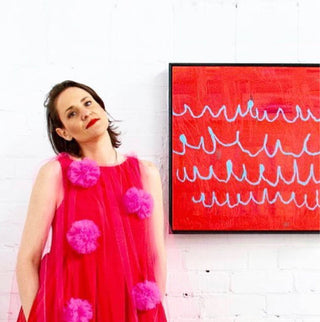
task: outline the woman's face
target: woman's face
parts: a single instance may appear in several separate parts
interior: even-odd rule
[[[73,137],[78,143],[89,141],[96,137],[106,133],[109,124],[106,112],[93,98],[88,92],[78,87],[69,87],[62,92],[57,98],[55,104],[58,114],[65,128],[56,128],[56,132],[65,139],[71,141]]]

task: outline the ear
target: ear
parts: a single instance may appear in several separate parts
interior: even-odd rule
[[[58,135],[68,141],[71,141],[72,140],[72,136],[70,135],[66,129],[58,128],[55,129],[55,130]]]

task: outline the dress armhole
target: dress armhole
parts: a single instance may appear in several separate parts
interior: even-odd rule
[[[59,176],[58,183],[58,190],[57,197],[56,210],[59,208],[64,201],[64,197],[66,189],[67,184],[66,179],[66,173],[68,166],[70,163],[70,159],[67,158],[64,153],[62,153],[57,156],[56,155],[56,160],[59,162],[60,166]]]
[[[59,161],[60,167],[59,177],[58,182],[58,189],[57,198],[56,209],[58,209],[63,202],[64,200],[64,190],[63,173],[63,169],[61,164]]]

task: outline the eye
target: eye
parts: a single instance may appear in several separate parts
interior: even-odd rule
[[[90,106],[92,102],[90,100],[85,102],[85,106]]]
[[[73,117],[76,113],[77,112],[73,111],[68,114],[68,118],[69,118]]]

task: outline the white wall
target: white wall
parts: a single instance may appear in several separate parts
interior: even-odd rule
[[[122,152],[136,151],[141,157],[155,162],[161,168],[166,206],[168,205],[168,106],[167,99],[169,62],[249,62],[318,63],[320,59],[320,2],[316,0],[147,0],[73,1],[13,0],[0,2],[1,18],[0,135],[1,139],[0,162],[0,321],[5,321],[15,260],[33,180],[42,162],[53,154],[46,135],[44,109],[42,105],[45,95],[52,85],[66,79],[71,79],[91,85],[105,100],[107,108],[114,118],[124,120],[119,125],[123,135]],[[168,250],[168,262],[167,307],[170,321],[259,322],[320,322],[320,237],[315,234],[211,234],[205,235],[177,235]]]

